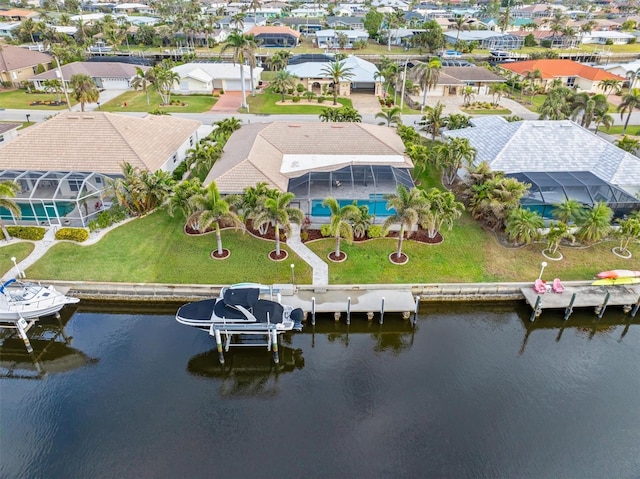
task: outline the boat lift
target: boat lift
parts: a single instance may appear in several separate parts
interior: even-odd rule
[[[278,334],[285,331],[277,330],[277,324],[269,322],[265,323],[215,323],[211,325],[210,334],[215,337],[220,365],[225,363],[224,352],[228,352],[230,347],[266,346],[268,351],[272,351],[275,365],[279,363],[278,344]],[[258,335],[266,338],[266,342],[232,343],[233,335]],[[223,335],[225,339],[223,344]]]

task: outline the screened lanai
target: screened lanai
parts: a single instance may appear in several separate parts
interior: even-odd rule
[[[105,208],[104,194],[107,183],[107,177],[98,173],[38,171],[29,170],[25,171],[5,170],[0,170],[0,182],[13,181],[20,185],[20,191],[14,199],[22,213],[20,218],[16,217],[8,209],[0,208],[0,217],[7,223],[11,224],[53,226],[73,226],[84,227]]]
[[[355,199],[359,206],[366,205],[375,220],[383,220],[394,212],[386,209],[386,202],[383,195],[396,193],[398,184],[402,184],[408,188],[413,188],[414,184],[408,169],[382,165],[352,165],[333,171],[313,171],[289,180],[288,191],[295,194],[297,204],[306,214],[311,215],[315,221],[329,220],[330,214],[329,209],[321,205],[326,197],[332,197],[339,201],[340,206],[352,204]]]
[[[613,211],[615,217],[622,217],[635,210],[640,209],[640,201],[621,189],[608,183],[590,172],[584,171],[580,172],[531,172],[515,173],[507,175],[516,178],[520,182],[532,184],[527,194],[521,201],[522,206],[539,213],[546,219],[551,219],[554,207],[567,199],[574,199],[587,206],[591,207],[597,202],[605,202]]]

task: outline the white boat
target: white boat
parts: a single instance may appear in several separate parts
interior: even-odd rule
[[[52,286],[48,287],[33,283],[17,281],[16,279],[10,279],[0,286],[0,321],[10,321],[14,322],[23,319],[32,319],[57,313],[67,304],[73,304],[79,302],[79,299],[67,296],[58,291]]]
[[[280,301],[279,295],[273,288],[253,283],[242,283],[223,288],[217,298],[203,300],[186,304],[180,307],[176,315],[176,320],[182,324],[213,332],[213,326],[224,325],[231,328],[237,326],[241,328],[249,334],[253,328],[256,332],[264,331],[266,326],[274,329],[278,334],[286,331],[301,330],[301,323],[303,316],[303,311],[299,308],[294,309],[288,305],[283,305]]]

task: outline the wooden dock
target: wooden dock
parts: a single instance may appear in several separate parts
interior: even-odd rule
[[[623,306],[624,310],[634,316],[640,307],[640,285],[589,286],[567,286],[563,293],[547,292],[543,294],[536,293],[532,287],[525,287],[520,289],[526,301],[533,309],[531,317],[532,322],[546,309],[565,309],[564,319],[568,319],[574,308],[594,307],[596,315],[601,318],[607,306]]]

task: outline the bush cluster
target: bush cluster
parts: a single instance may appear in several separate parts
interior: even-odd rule
[[[69,240],[78,242],[82,242],[86,241],[89,237],[88,231],[84,228],[74,228],[66,227],[58,230],[55,235],[55,240]]]
[[[92,232],[101,229],[105,229],[113,224],[124,220],[127,216],[125,209],[119,205],[114,205],[108,210],[100,212],[95,220],[92,220],[88,225],[89,231]]]
[[[323,237],[327,237],[331,236],[330,227],[330,225],[326,224],[322,224],[320,230],[321,234]]]
[[[30,240],[42,240],[44,237],[46,231],[45,228],[40,227],[26,226],[8,226],[7,229],[8,232],[11,237],[16,238]],[[0,235],[4,238],[4,234],[0,231]]]
[[[378,238],[386,236],[386,233],[381,225],[371,225],[367,230],[367,237],[371,239],[376,238]]]

